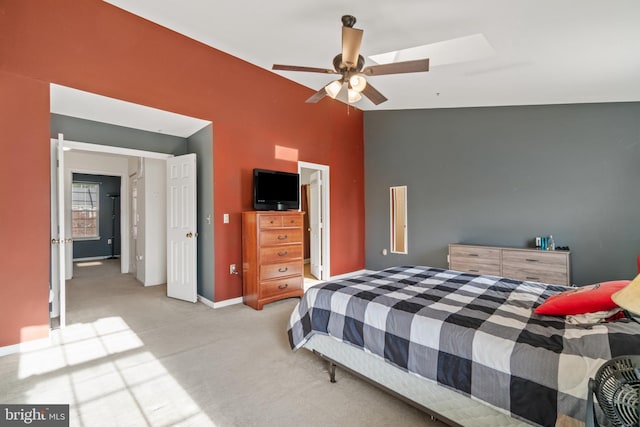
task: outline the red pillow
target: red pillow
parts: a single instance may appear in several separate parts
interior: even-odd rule
[[[611,310],[618,306],[611,299],[612,294],[620,290],[630,283],[630,280],[620,280],[616,281],[611,281],[575,288],[550,297],[534,310],[536,314],[555,315],[561,316],[572,315]]]

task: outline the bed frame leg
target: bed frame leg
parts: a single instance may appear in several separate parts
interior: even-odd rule
[[[332,383],[336,383],[335,374],[336,368],[336,364],[331,362],[329,362],[329,368],[330,382]]]

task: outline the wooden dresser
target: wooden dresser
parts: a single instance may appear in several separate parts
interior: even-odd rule
[[[528,249],[458,244],[449,244],[449,269],[478,274],[501,276],[515,279],[571,286],[570,275],[570,251],[545,251],[534,249]]]
[[[303,296],[303,212],[293,211],[249,211],[242,213],[243,290],[243,302],[257,310],[262,310],[264,304],[286,298]]]

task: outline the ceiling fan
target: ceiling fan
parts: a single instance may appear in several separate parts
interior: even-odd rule
[[[348,103],[360,101],[362,93],[377,106],[388,99],[372,86],[367,80],[365,76],[370,76],[420,72],[425,72],[429,70],[429,58],[387,64],[375,65],[364,67],[364,57],[359,53],[364,30],[353,28],[357,18],[350,15],[344,15],[341,19],[343,25],[342,30],[342,52],[334,57],[333,62],[334,69],[274,64],[272,70],[299,71],[342,75],[339,79],[332,81],[306,100],[307,103],[316,103],[327,95],[334,99],[346,90]]]

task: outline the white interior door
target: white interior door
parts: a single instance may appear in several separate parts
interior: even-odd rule
[[[195,303],[197,299],[197,261],[196,257],[197,239],[196,180],[196,154],[180,155],[167,160],[167,296]]]
[[[65,232],[64,197],[64,164],[63,135],[59,134],[58,140],[51,139],[51,260],[51,287],[52,301],[51,318],[59,317],[59,323],[61,328],[65,327],[66,323],[65,305],[66,299],[65,279],[66,275],[65,248],[66,243]]]
[[[321,237],[322,223],[322,205],[321,188],[322,184],[320,171],[314,171],[310,177],[310,189],[309,212],[308,212],[311,231],[310,232],[310,270],[312,275],[319,279],[321,278],[322,266],[322,241]]]

